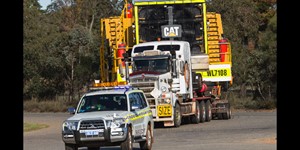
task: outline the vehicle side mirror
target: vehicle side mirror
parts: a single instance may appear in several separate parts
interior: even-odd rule
[[[183,76],[185,70],[184,69],[184,65],[185,65],[184,61],[180,61],[180,72]]]
[[[135,111],[139,109],[140,109],[139,105],[132,105],[131,107],[131,111]]]
[[[74,107],[70,107],[69,109],[68,107],[68,112],[71,114],[75,114],[75,108]]]

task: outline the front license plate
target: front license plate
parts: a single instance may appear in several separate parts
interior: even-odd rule
[[[98,130],[81,130],[80,133],[84,133],[86,136],[97,135],[100,133],[104,132],[104,129],[100,129]]]
[[[157,108],[157,114],[159,117],[164,116],[172,116],[172,106],[170,105],[158,105]]]

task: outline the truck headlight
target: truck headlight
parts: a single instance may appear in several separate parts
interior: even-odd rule
[[[62,127],[63,131],[72,130],[76,130],[78,125],[78,121],[66,121],[64,122]]]
[[[167,91],[167,87],[163,86],[162,85],[161,90],[162,92],[166,92]]]

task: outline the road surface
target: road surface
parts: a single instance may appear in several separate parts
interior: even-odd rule
[[[219,149],[226,150],[276,150],[277,148],[276,140],[277,116],[276,110],[272,111],[262,111],[258,112],[252,111],[232,111],[232,119],[228,120],[212,120],[208,122],[196,124],[184,124],[177,128],[166,128],[156,127],[154,130],[154,137],[153,150],[179,149],[192,150],[215,150]],[[64,144],[61,138],[61,130],[62,122],[71,115],[67,113],[24,113],[24,122],[33,123],[41,123],[48,124],[50,127],[43,129],[24,133],[23,138],[23,144],[24,150],[64,150]],[[120,147],[116,146],[117,147],[101,147],[101,150],[120,150]],[[134,143],[134,150],[139,150],[139,146],[138,143]],[[81,148],[82,150],[86,150],[86,148]]]

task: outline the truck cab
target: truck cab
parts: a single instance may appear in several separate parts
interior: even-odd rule
[[[176,104],[176,100],[181,102],[185,99],[191,98],[193,97],[191,77],[190,52],[190,46],[188,42],[184,41],[157,41],[153,42],[148,42],[139,44],[134,46],[132,51],[131,58],[132,72],[129,76],[129,85],[140,88],[144,91],[151,108],[155,121],[174,121],[174,110],[172,109]],[[162,109],[155,109],[159,107]]]

